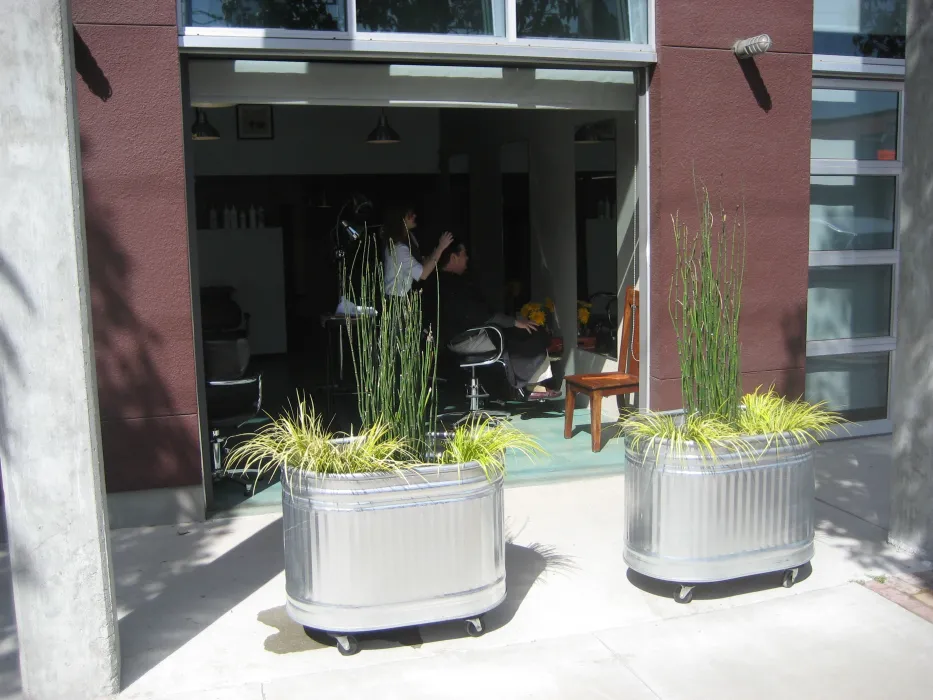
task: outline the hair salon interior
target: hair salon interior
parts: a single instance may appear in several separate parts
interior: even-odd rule
[[[562,373],[613,371],[637,362],[639,407],[678,408],[679,370],[667,299],[674,256],[671,216],[696,217],[695,181],[701,180],[727,208],[744,205],[749,234],[742,332],[744,383],[827,402],[853,421],[849,434],[889,433],[890,369],[894,350],[905,16],[902,0],[791,0],[766,4],[732,0],[157,0],[147,3],[73,1],[84,190],[106,481],[114,527],[200,519],[215,511],[275,504],[274,485],[251,489],[215,474],[222,442],[257,426],[303,391],[339,430],[353,426],[353,372],[340,316],[340,265],[365,238],[377,239],[387,211],[398,206],[417,213],[417,239],[426,254],[447,230],[469,250],[469,271],[495,309],[513,315],[538,303],[549,328],[558,390]],[[618,444],[591,453],[587,433],[563,441],[563,400],[503,403],[518,425],[548,439],[549,459],[517,469],[515,480],[581,476],[624,465]],[[454,363],[442,372],[442,402],[462,409],[471,374]],[[638,330],[623,340],[626,290],[639,289]],[[485,367],[483,385],[497,398],[496,367]],[[619,407],[607,400],[600,420],[613,422]]]

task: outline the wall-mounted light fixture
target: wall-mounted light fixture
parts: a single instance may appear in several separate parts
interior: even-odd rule
[[[757,36],[735,42],[733,46],[733,50],[737,57],[741,59],[747,59],[767,52],[772,47],[772,39],[766,34],[762,34]]]
[[[208,122],[206,115],[202,109],[195,109],[196,116],[194,125],[192,127],[192,140],[215,140],[220,139],[220,133],[215,127]]]

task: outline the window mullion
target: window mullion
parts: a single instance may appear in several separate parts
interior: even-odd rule
[[[505,36],[506,40],[512,42],[517,40],[517,0],[505,0]]]
[[[346,30],[351,40],[355,38],[357,33],[357,13],[356,0],[346,0]]]

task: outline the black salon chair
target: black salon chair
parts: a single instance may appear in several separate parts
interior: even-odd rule
[[[243,377],[249,364],[251,354],[248,339],[250,328],[250,314],[244,313],[235,299],[235,288],[225,287],[205,287],[201,289],[201,322],[205,370],[208,380],[231,380]]]
[[[227,443],[230,438],[235,436],[243,425],[258,415],[262,405],[262,375],[256,375],[239,379],[207,381],[207,405],[211,447],[212,473],[214,480],[228,479],[243,485],[247,496],[251,493],[258,474],[258,469],[237,468],[224,470],[224,461],[228,451]]]
[[[491,337],[496,348],[488,352],[467,354],[458,353],[445,346],[445,350],[461,370],[470,372],[466,396],[469,402],[469,409],[464,412],[451,412],[438,415],[438,420],[444,425],[450,428],[455,428],[465,423],[475,420],[487,420],[493,422],[501,422],[507,420],[511,415],[506,411],[488,410],[483,407],[485,399],[489,399],[489,394],[485,392],[477,376],[477,368],[498,365],[505,367],[504,352],[504,340],[501,330],[495,326],[485,326],[469,329],[450,342],[455,342],[460,338],[467,337],[483,330]]]

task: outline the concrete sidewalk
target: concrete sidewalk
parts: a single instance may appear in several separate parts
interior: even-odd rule
[[[818,455],[817,550],[812,566],[792,590],[780,588],[780,573],[697,588],[693,604],[681,606],[672,600],[672,587],[629,573],[621,560],[623,476],[507,489],[509,595],[505,604],[486,617],[489,630],[483,638],[467,638],[460,624],[444,624],[363,638],[361,654],[346,659],[328,645],[308,638],[284,613],[280,515],[270,514],[186,526],[113,532],[125,698],[247,700],[329,696],[395,698],[789,698],[929,698],[933,687],[933,625],[858,583],[933,567],[886,546],[890,438],[838,441],[821,448]],[[15,697],[19,686],[9,605],[0,610],[0,697]],[[8,604],[8,583],[0,593]]]

